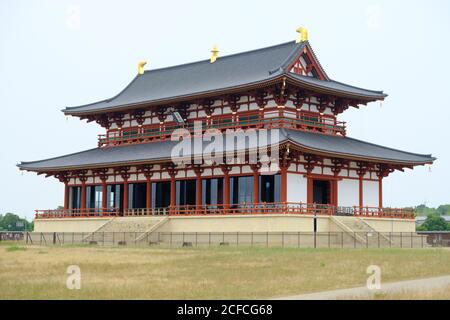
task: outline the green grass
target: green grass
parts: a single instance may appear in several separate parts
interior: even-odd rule
[[[6,249],[7,252],[24,251],[28,250],[27,249],[26,247],[15,245],[10,245],[12,246],[8,246]]]
[[[366,268],[373,264],[380,266],[382,271],[382,281],[388,282],[450,274],[450,250],[442,249],[316,249],[227,247],[168,249],[153,247],[138,248],[120,247],[26,247],[27,250],[11,249],[12,245],[0,245],[0,299],[237,299],[266,298],[360,286],[365,285],[367,277]],[[68,265],[78,265],[81,270],[81,290],[70,290],[66,288]]]

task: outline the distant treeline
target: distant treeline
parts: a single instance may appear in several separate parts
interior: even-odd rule
[[[416,207],[415,210],[417,216],[425,216],[427,217],[423,223],[419,226],[417,228],[418,231],[450,231],[450,223],[446,222],[443,216],[450,216],[450,204],[442,205],[438,206],[440,207],[434,208],[430,208],[423,204]]]
[[[33,231],[34,226],[34,222],[30,222],[25,219],[21,218],[17,215],[12,213],[7,213],[3,215],[1,213],[0,216],[0,231]]]
[[[440,216],[445,215],[449,215],[450,217],[450,204],[441,205],[436,208],[428,207],[424,204],[422,204],[414,208],[417,216],[423,216],[436,215]]]

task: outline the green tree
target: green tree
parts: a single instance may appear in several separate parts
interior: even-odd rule
[[[430,208],[425,205],[426,204],[421,204],[416,207],[415,210],[417,216],[427,216],[431,214],[435,214],[436,210],[435,208]]]
[[[446,222],[444,218],[436,214],[430,214],[424,222],[424,223],[417,228],[417,230],[422,231],[450,231],[450,224]]]
[[[436,210],[437,214],[442,215],[450,215],[450,204],[446,204],[444,205],[440,205]]]
[[[4,215],[0,215],[0,231],[32,231],[34,227],[34,223],[33,222],[29,222],[25,219],[20,218],[18,215],[11,213],[7,213]]]

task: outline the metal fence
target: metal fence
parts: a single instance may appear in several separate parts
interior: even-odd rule
[[[100,232],[92,233],[28,232],[0,232],[0,241],[10,241],[20,244],[45,246],[58,245],[122,246],[137,246],[186,247],[233,246],[268,247],[328,248],[417,248],[450,246],[450,242],[447,237],[450,233],[436,233],[392,232],[388,233],[368,232],[253,232],[158,232],[151,233],[139,232]]]

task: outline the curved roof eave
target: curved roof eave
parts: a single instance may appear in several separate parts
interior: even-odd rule
[[[348,159],[356,161],[367,161],[408,166],[421,165],[431,163],[437,159],[429,155],[417,154],[382,146],[359,140],[346,137],[330,136],[322,134],[281,129],[279,139],[270,145],[292,144],[303,151],[315,154]],[[171,148],[175,142],[171,141],[104,148],[96,148],[71,154],[33,162],[23,162],[17,165],[22,170],[41,172],[82,169],[109,166],[118,166],[124,164],[132,164],[153,163],[171,160]],[[193,153],[193,157],[199,156]]]
[[[322,81],[325,83],[315,83],[309,79],[301,79],[290,74],[277,72],[277,73],[270,76],[265,79],[242,85],[224,88],[219,88],[207,91],[194,93],[186,95],[155,100],[142,101],[140,102],[94,109],[92,110],[81,110],[77,111],[77,108],[89,106],[94,104],[85,105],[78,107],[67,108],[62,110],[66,115],[79,116],[93,114],[97,114],[103,112],[111,112],[124,111],[130,109],[138,108],[144,105],[147,106],[166,104],[188,99],[191,100],[209,96],[220,93],[222,94],[252,89],[260,86],[269,85],[279,80],[283,77],[286,77],[296,84],[307,89],[311,89],[330,94],[335,94],[339,96],[351,98],[357,98],[369,101],[382,100],[388,95],[379,91],[372,91],[355,87],[334,81]],[[335,83],[350,89],[348,90],[330,88],[327,84]],[[367,91],[367,94],[363,94],[352,92],[351,89]],[[111,99],[96,102],[101,103],[111,100]]]
[[[358,98],[369,101],[384,100],[388,95],[381,91],[375,91],[357,87],[340,82],[332,80],[317,80],[315,78],[288,73],[286,75],[288,79],[289,79],[295,83],[302,85],[315,90],[330,94],[335,94],[343,97],[354,98]]]
[[[282,78],[282,74],[277,73],[265,79],[246,84],[223,88],[219,88],[207,91],[178,96],[155,100],[150,100],[114,106],[92,110],[83,110],[77,111],[78,108],[89,106],[105,102],[111,100],[111,99],[104,100],[91,104],[84,105],[76,107],[72,107],[61,110],[65,115],[70,115],[77,116],[82,115],[97,114],[103,112],[113,112],[122,111],[130,109],[138,108],[144,105],[149,106],[156,105],[168,104],[182,100],[187,100],[185,99],[193,100],[201,98],[220,93],[225,94],[236,92],[239,90],[248,90],[265,85],[269,85]]]
[[[421,165],[430,164],[438,158],[433,157],[430,155],[421,155],[430,159],[422,161],[401,161],[393,159],[382,158],[374,157],[366,157],[349,153],[344,153],[332,152],[325,150],[317,149],[305,146],[295,141],[289,140],[285,142],[298,147],[299,149],[319,155],[323,155],[332,157],[345,158],[350,160],[359,161],[377,162],[381,163],[401,165],[410,165],[414,166]]]

